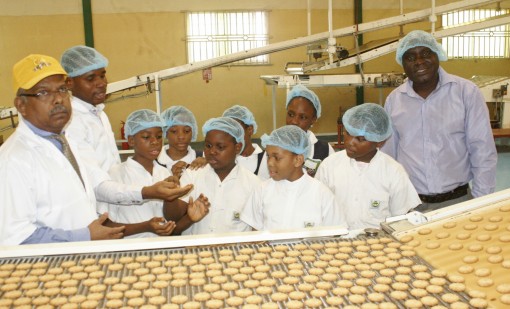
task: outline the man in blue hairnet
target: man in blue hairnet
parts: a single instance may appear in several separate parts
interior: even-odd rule
[[[61,58],[61,64],[68,74],[67,84],[73,95],[71,103],[73,108],[73,117],[67,129],[73,138],[80,142],[80,151],[87,160],[96,161],[100,168],[106,172],[114,165],[120,163],[120,158],[115,139],[110,122],[106,114],[103,110],[106,97],[107,80],[106,75],[106,68],[108,65],[108,60],[103,55],[93,48],[79,45],[70,48],[64,52]]]
[[[494,192],[495,187],[497,155],[490,124],[488,109],[481,93],[475,84],[457,76],[449,74],[440,67],[439,61],[447,61],[447,56],[441,46],[430,33],[419,30],[408,33],[399,43],[396,54],[396,61],[402,65],[408,78],[406,82],[395,90],[387,97],[385,108],[392,120],[394,132],[382,149],[404,166],[423,203],[417,210],[430,211]],[[472,181],[472,189],[468,188]]]
[[[125,205],[142,204],[145,199],[173,199],[187,192],[181,192],[176,196],[173,192],[177,184],[165,181],[160,181],[150,186],[128,185],[112,181],[108,173],[111,168],[120,163],[120,157],[116,145],[109,119],[103,110],[106,97],[106,88],[107,84],[106,71],[108,60],[94,48],[79,45],[70,48],[64,52],[61,58],[61,65],[67,73],[66,85],[72,93],[71,103],[72,107],[72,117],[66,128],[66,132],[71,140],[78,146],[78,152],[87,167],[88,173],[94,184],[100,184],[101,190],[96,190],[96,199],[100,201]]]

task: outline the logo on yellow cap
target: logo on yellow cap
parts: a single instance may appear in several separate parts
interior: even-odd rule
[[[50,56],[35,54],[31,54],[16,63],[13,68],[13,84],[15,94],[20,88],[25,89],[29,89],[46,77],[54,75],[67,75],[66,71],[62,67],[56,59]]]

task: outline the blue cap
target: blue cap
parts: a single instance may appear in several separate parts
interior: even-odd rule
[[[384,108],[377,104],[373,103],[365,103],[349,109],[344,114],[342,118],[343,124],[348,133],[352,136],[363,136],[366,140],[374,142],[382,142],[391,136],[392,132],[391,120]]]
[[[197,123],[195,118],[193,114],[190,110],[183,106],[172,106],[164,111],[161,115],[161,117],[165,124],[164,133],[166,135],[169,128],[176,125],[187,126],[191,127],[192,131],[192,137],[191,142],[196,141],[198,132]]]
[[[62,66],[67,72],[69,77],[76,77],[84,74],[88,72],[102,68],[106,68],[108,65],[108,60],[101,54],[96,50],[92,48],[85,46],[75,46],[65,51],[62,56],[60,61]]]
[[[439,61],[447,61],[447,57],[446,53],[440,44],[436,40],[433,35],[427,32],[420,30],[415,30],[410,32],[403,38],[399,42],[396,53],[396,60],[398,64],[402,65],[402,58],[405,52],[412,48],[420,46],[426,47],[435,53],[438,57]]]
[[[299,84],[295,86],[294,86],[287,96],[286,107],[287,108],[290,102],[296,97],[301,97],[305,98],[311,102],[314,107],[316,111],[316,115],[317,119],[320,118],[321,114],[321,104],[319,99],[317,95],[306,87],[300,84]]]
[[[146,109],[142,109],[133,112],[128,116],[124,126],[125,136],[133,136],[137,133],[143,130],[150,128],[157,127],[161,127],[163,130],[164,124],[160,116],[155,112],[151,110]]]
[[[244,150],[245,145],[244,138],[244,129],[237,121],[232,118],[228,117],[220,117],[218,118],[214,118],[210,119],[204,124],[202,128],[203,133],[204,137],[209,131],[214,130],[219,130],[227,133],[233,137],[237,143],[242,143],[242,147],[240,153]]]
[[[253,126],[253,133],[255,134],[257,130],[257,124],[255,120],[254,116],[250,110],[244,106],[236,105],[235,105],[225,110],[225,111],[222,116],[225,117],[229,117],[237,119],[243,122],[244,124],[249,126],[249,125]]]
[[[284,149],[296,154],[307,154],[310,147],[310,143],[307,134],[300,127],[293,125],[285,125],[271,132],[269,136],[265,134],[261,137],[261,142],[263,147],[265,148],[269,145],[277,146]]]

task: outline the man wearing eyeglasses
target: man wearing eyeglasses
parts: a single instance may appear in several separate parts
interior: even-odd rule
[[[104,214],[98,218],[96,211],[96,196],[115,198],[108,190],[107,182],[95,182],[93,174],[88,170],[72,140],[67,140],[64,130],[72,115],[70,96],[66,83],[66,73],[56,59],[44,55],[29,55],[14,65],[13,70],[15,98],[14,103],[19,115],[19,126],[0,149],[0,194],[2,201],[0,208],[0,245],[8,245],[121,238],[128,231],[125,226],[107,227],[108,216]],[[174,199],[188,192],[192,187],[177,188],[175,184],[161,182],[158,186],[144,187],[141,193],[142,197]]]

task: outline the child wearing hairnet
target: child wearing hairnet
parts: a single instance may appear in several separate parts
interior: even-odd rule
[[[318,167],[325,158],[335,153],[334,149],[326,142],[318,140],[314,134],[310,129],[317,121],[321,116],[321,104],[317,95],[305,86],[298,84],[288,93],[286,101],[286,125],[295,125],[302,129],[307,135],[311,146],[309,152],[306,154],[304,168],[310,176],[314,177]],[[269,177],[264,161],[259,175],[263,179],[268,179]]]
[[[134,149],[134,155],[122,163],[112,167],[109,172],[112,179],[120,183],[141,185],[146,186],[166,179],[171,175],[167,169],[157,164],[156,160],[162,148],[164,124],[159,115],[153,111],[146,109],[141,109],[130,114],[125,123],[125,131],[130,147]],[[163,200],[146,200],[143,204],[130,206],[99,203],[97,208],[103,211],[107,211],[111,220],[126,225],[126,234],[136,234],[128,237],[133,238],[163,236],[171,235],[177,224],[181,228],[187,228],[191,223],[187,220],[181,220],[177,217],[175,221],[166,222],[163,216]],[[189,212],[199,213],[194,219],[198,222],[206,213],[208,203],[206,198],[202,197],[189,205]]]
[[[389,156],[379,150],[392,133],[392,128],[389,116],[381,106],[371,103],[366,103],[347,110],[342,119],[345,127],[345,150],[338,152],[324,160],[318,170],[316,178],[328,186],[335,195],[338,204],[346,219],[349,229],[379,228],[381,223],[388,217],[404,214],[421,204],[417,193],[403,167]]]
[[[194,150],[190,145],[191,142],[196,141],[198,132],[196,120],[192,112],[184,106],[172,106],[164,111],[160,116],[165,124],[164,132],[169,145],[165,145],[157,160],[160,164],[164,166],[175,176],[180,177],[186,168],[196,169],[204,166],[206,162],[202,156],[203,152]]]
[[[236,158],[244,149],[244,129],[237,121],[229,117],[210,118],[204,125],[202,129],[205,137],[204,154],[208,164],[203,168],[196,170],[185,170],[180,180],[181,185],[193,184],[194,188],[190,193],[179,200],[165,203],[165,214],[168,219],[172,219],[176,217],[187,216],[185,211],[180,205],[189,197],[195,199],[201,194],[208,197],[210,203],[209,214],[181,234],[189,235],[249,231],[250,227],[240,219],[240,213],[253,189],[260,181],[258,177],[250,171],[236,163]],[[176,228],[175,233],[183,232]]]
[[[225,117],[229,117],[234,119],[240,123],[244,130],[245,147],[242,153],[237,158],[238,164],[243,166],[257,175],[258,175],[261,163],[264,156],[264,152],[257,143],[252,143],[252,135],[257,132],[257,124],[254,115],[246,106],[235,105],[225,110],[222,116]]]
[[[308,228],[322,226],[341,226],[346,227],[336,207],[334,196],[326,186],[303,171],[303,166],[305,159],[305,154],[309,151],[310,145],[308,137],[304,131],[295,125],[287,125],[273,131],[269,136],[262,135],[262,145],[266,148],[268,169],[271,178],[258,185],[248,200],[241,214],[241,219],[256,230],[271,230]]]

